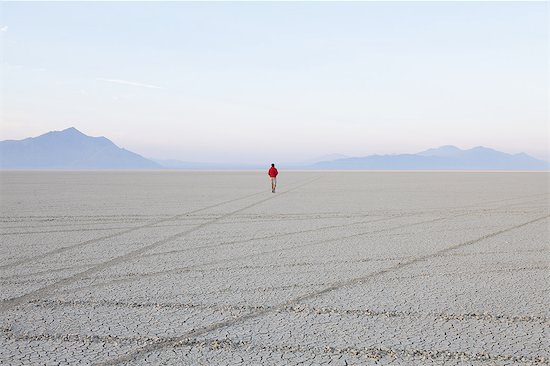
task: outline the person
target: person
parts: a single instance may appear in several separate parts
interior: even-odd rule
[[[278,170],[275,168],[275,164],[272,163],[268,173],[269,176],[271,181],[272,193],[275,193],[276,186],[277,182],[277,180],[276,178],[278,174]]]

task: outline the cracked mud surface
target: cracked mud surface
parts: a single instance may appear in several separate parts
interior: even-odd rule
[[[295,172],[281,174],[278,193],[272,194],[263,172],[1,172],[0,255],[0,364],[19,365],[49,364],[296,365],[550,365],[549,173]]]

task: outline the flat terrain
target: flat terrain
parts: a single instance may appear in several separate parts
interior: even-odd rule
[[[0,365],[39,364],[312,365],[550,365],[549,173],[379,172],[282,172],[278,192],[272,195],[265,172],[1,172],[0,319]]]

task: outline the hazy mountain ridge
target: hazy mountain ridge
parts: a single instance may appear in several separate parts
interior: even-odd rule
[[[503,153],[496,150],[480,146],[467,150],[463,150],[451,145],[447,145],[439,148],[425,150],[416,154],[375,155],[320,162],[313,165],[312,168],[319,169],[381,170],[548,170],[550,166],[548,162],[534,158],[524,153],[512,154]]]
[[[72,127],[61,131],[52,131],[37,137],[20,140],[10,140],[0,141],[0,167],[4,169],[159,169],[160,165],[137,154],[116,146],[113,142],[104,137],[90,137]]]
[[[242,170],[263,169],[272,162],[266,162],[265,167],[257,164],[237,163],[207,163],[149,159],[119,147],[105,137],[90,137],[72,127],[61,131],[54,131],[32,138],[0,141],[0,168],[5,169],[179,169],[198,170],[202,169],[223,170]],[[465,150],[451,145],[447,145],[413,154],[375,155],[360,157],[346,157],[340,154],[326,155],[327,161],[313,161],[290,164],[278,164],[283,169],[372,170],[550,170],[549,162],[533,158],[525,153],[511,154],[480,146]]]

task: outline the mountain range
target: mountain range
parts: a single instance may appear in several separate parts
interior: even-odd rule
[[[34,138],[28,138],[21,140],[8,140],[0,141],[0,168],[5,169],[158,169],[163,167],[159,164],[132,152],[119,147],[105,137],[90,137],[73,127],[60,131],[52,131]]]
[[[0,169],[7,169],[263,169],[263,166],[248,164],[226,164],[185,162],[177,160],[153,160],[119,147],[105,137],[90,137],[73,127],[60,131],[52,131],[37,137],[20,140],[8,140],[0,141]],[[373,155],[362,157],[349,157],[339,154],[328,155],[319,159],[298,164],[279,164],[284,169],[355,170],[549,170],[550,166],[548,162],[534,158],[524,153],[509,154],[481,146],[466,150],[450,145],[423,151],[415,154]]]
[[[463,150],[451,145],[447,145],[413,154],[377,155],[340,159],[315,163],[311,168],[321,169],[366,170],[548,170],[550,166],[548,162],[534,158],[524,153],[509,154],[480,146],[467,150]]]

